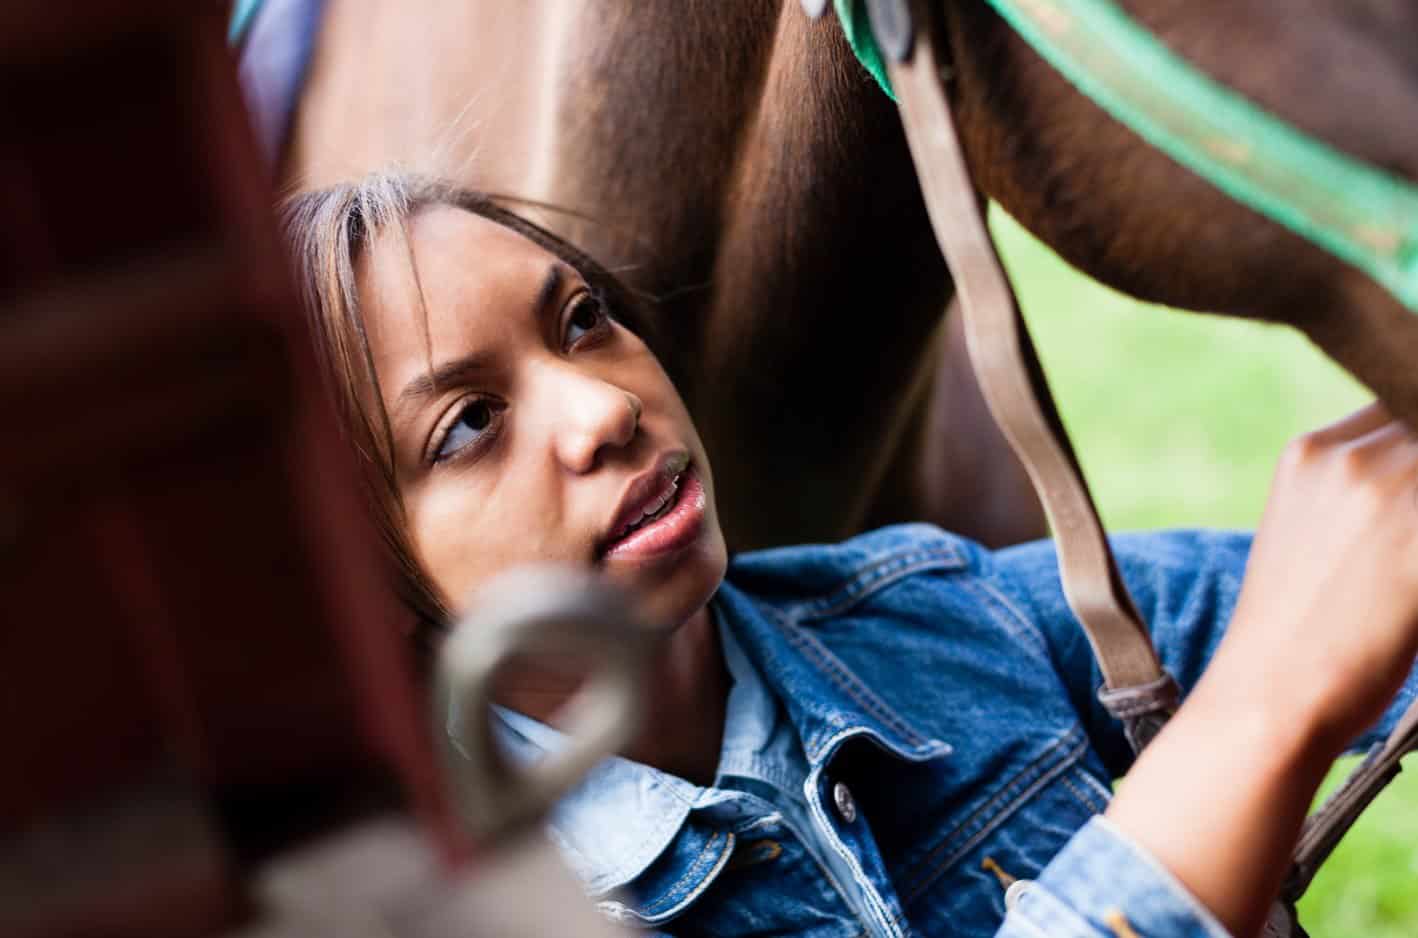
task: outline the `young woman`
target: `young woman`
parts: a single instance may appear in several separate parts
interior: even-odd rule
[[[1047,543],[992,553],[926,525],[886,529],[834,546],[802,546],[728,559],[715,517],[713,475],[686,409],[636,330],[636,300],[590,258],[480,196],[410,179],[379,177],[295,198],[288,213],[289,233],[348,434],[362,458],[372,505],[401,588],[423,628],[434,632],[489,575],[523,562],[556,561],[587,565],[629,586],[666,630],[654,670],[652,721],[624,756],[606,761],[558,810],[552,834],[588,889],[612,915],[682,935],[1254,936],[1264,919],[1310,799],[1334,756],[1387,730],[1416,691],[1410,670],[1418,645],[1418,439],[1375,406],[1298,440],[1286,452],[1254,547],[1242,534],[1172,533],[1118,539],[1119,562],[1186,703],[1137,761],[1093,694],[1101,679],[1063,597]],[[553,673],[522,673],[508,684],[508,739],[533,753],[557,744],[548,722],[570,689]],[[805,484],[831,466],[782,465]]]

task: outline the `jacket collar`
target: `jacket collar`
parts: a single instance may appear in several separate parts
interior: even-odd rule
[[[600,763],[555,809],[549,821],[549,834],[591,896],[603,896],[644,876],[647,882],[636,883],[637,904],[626,909],[633,917],[653,924],[681,912],[688,899],[667,909],[658,882],[675,882],[678,894],[696,896],[723,867],[735,838],[691,818],[692,813],[740,796],[731,791],[702,787],[638,762],[614,756]],[[905,761],[923,761],[950,753],[949,744],[925,735],[889,706],[805,626],[761,604],[726,581],[711,603],[722,633],[750,663],[759,680],[784,705],[803,742],[811,774],[816,774],[846,739],[864,735]],[[513,759],[533,761],[566,744],[564,734],[518,713],[499,709],[494,725]],[[692,870],[648,870],[677,838],[696,839],[696,844],[677,843],[676,855],[695,857]],[[742,722],[726,727],[726,740],[744,737]],[[685,877],[690,874],[704,881],[685,891]],[[724,759],[742,755],[725,749]]]
[[[692,809],[711,801],[711,791],[652,767],[617,756],[602,761],[557,805],[548,821],[548,833],[586,890],[597,897],[628,883],[643,872],[663,852],[683,826]],[[555,729],[516,712],[497,708],[495,724],[499,737],[514,760],[532,762],[567,745],[567,736]]]
[[[809,624],[817,606],[786,605],[782,609],[760,603],[726,581],[715,598],[720,613],[733,626],[757,670],[788,709],[813,771],[825,764],[845,739],[863,734],[905,761],[922,761],[949,753],[951,746],[918,730],[908,719],[893,709],[821,640]],[[872,644],[874,637],[866,633],[861,644]],[[890,651],[883,642],[882,653]]]

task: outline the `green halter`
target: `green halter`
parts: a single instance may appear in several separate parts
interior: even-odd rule
[[[1151,144],[1234,198],[1368,274],[1407,307],[1418,313],[1418,186],[1341,153],[1283,121],[1189,65],[1109,0],[988,0],[997,11],[1050,64],[1102,108]],[[863,62],[891,93],[879,68],[881,58],[856,4],[856,21],[847,35]]]

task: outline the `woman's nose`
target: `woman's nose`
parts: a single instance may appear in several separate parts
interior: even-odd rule
[[[571,472],[584,473],[595,469],[605,449],[627,446],[635,438],[643,404],[632,392],[592,376],[576,375],[574,380],[561,382],[559,409],[562,416],[555,444],[558,458]]]

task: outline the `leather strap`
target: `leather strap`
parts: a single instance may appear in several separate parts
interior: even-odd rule
[[[1064,593],[1087,635],[1105,681],[1099,699],[1124,724],[1130,743],[1140,751],[1177,707],[1177,686],[1161,667],[1147,631],[1119,573],[1090,494],[1050,394],[1029,335],[987,230],[978,193],[972,182],[947,99],[930,11],[915,3],[915,43],[907,60],[889,62],[889,73],[931,221],[959,292],[969,352],[991,411],[1023,463],[1041,499],[1058,546]]]
[[[1298,900],[1308,887],[1316,872],[1358,818],[1380,792],[1401,771],[1400,758],[1418,748],[1418,699],[1405,712],[1394,729],[1384,741],[1375,745],[1363,761],[1314,814],[1307,818],[1294,854],[1294,865],[1281,894],[1291,902]]]

